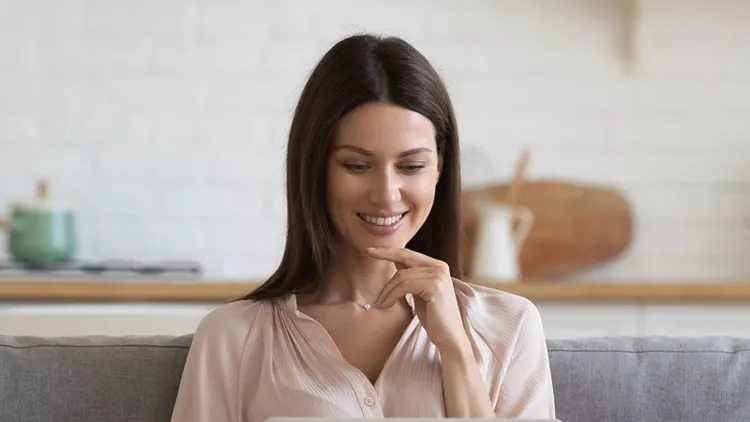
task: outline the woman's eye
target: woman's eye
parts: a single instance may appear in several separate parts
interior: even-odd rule
[[[355,173],[365,171],[367,168],[367,166],[363,164],[345,164],[344,167],[348,170]]]
[[[416,164],[411,164],[403,166],[402,165],[402,170],[407,173],[410,174],[417,173],[424,169],[427,165],[420,163],[414,163]]]

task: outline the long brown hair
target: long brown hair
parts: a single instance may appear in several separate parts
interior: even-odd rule
[[[286,167],[287,237],[282,259],[276,271],[260,286],[242,299],[259,300],[284,296],[294,291],[307,292],[317,289],[323,281],[336,247],[336,234],[328,215],[326,202],[327,194],[326,177],[331,145],[339,122],[344,115],[363,104],[373,102],[387,102],[419,113],[430,119],[436,130],[437,151],[443,158],[442,170],[436,189],[434,205],[425,223],[405,247],[448,263],[452,277],[461,277],[460,254],[461,219],[460,202],[461,191],[458,136],[454,110],[442,79],[425,57],[410,44],[399,38],[359,34],[340,40],[324,55],[312,72],[302,92],[291,123],[287,149]]]

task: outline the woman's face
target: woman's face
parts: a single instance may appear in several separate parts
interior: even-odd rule
[[[342,243],[362,252],[371,246],[403,248],[424,223],[432,207],[442,162],[437,153],[434,127],[431,121],[419,113],[391,104],[381,103],[371,103],[360,106],[344,116],[339,124],[328,165],[328,211]]]

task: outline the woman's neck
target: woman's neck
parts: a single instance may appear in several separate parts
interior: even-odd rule
[[[366,254],[349,248],[340,252],[330,265],[327,277],[324,281],[321,290],[316,296],[316,303],[335,303],[343,301],[356,301],[360,296],[369,303],[375,301],[386,283],[391,279],[396,272],[396,266],[391,262],[373,259]]]

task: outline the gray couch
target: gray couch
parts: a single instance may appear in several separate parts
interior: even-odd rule
[[[549,340],[549,346],[558,415],[563,422],[693,421],[750,422],[750,340],[721,337],[703,338],[654,338],[600,338],[581,340]],[[35,421],[108,421],[168,421],[177,391],[182,367],[192,337],[120,337],[41,338],[0,336],[0,421],[28,422]]]

